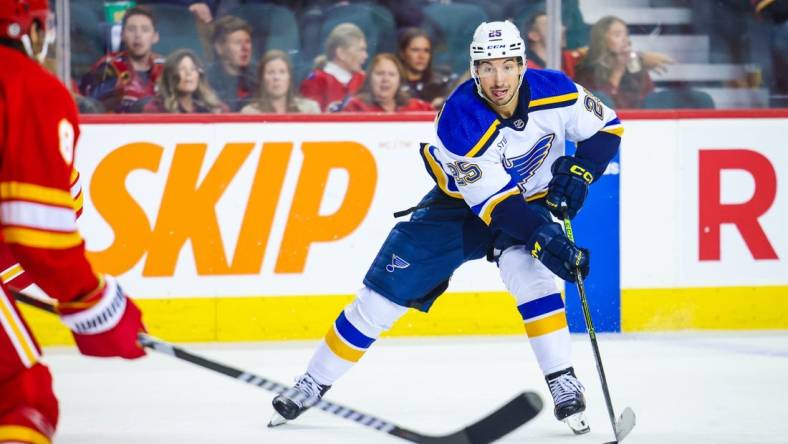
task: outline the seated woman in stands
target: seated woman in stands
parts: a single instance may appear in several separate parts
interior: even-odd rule
[[[359,27],[351,23],[343,23],[338,25],[329,33],[325,45],[325,54],[317,57],[315,61],[315,68],[301,84],[300,91],[304,97],[317,101],[323,111],[335,111],[340,109],[349,98],[359,90],[364,82],[363,66],[368,56],[365,36]]]
[[[648,72],[644,67],[642,55],[632,49],[626,24],[620,18],[608,16],[601,19],[592,26],[590,42],[588,53],[577,66],[574,80],[594,92],[601,92],[613,99],[615,109],[632,108],[640,108],[643,104],[644,98],[655,88]]]
[[[449,88],[457,77],[449,67],[432,67],[432,44],[427,32],[423,29],[411,27],[404,29],[400,35],[398,57],[405,69],[407,84],[411,96],[431,103],[434,109],[439,109],[451,91]]]
[[[281,50],[268,50],[260,61],[257,73],[258,88],[254,101],[242,108],[241,113],[247,114],[270,113],[282,114],[287,113],[298,113],[313,114],[320,113],[320,105],[315,101],[298,96],[293,92],[292,75],[292,66],[289,56]]]
[[[367,78],[359,94],[350,99],[341,111],[356,112],[389,112],[412,111],[432,111],[433,107],[427,102],[411,97],[403,86],[406,79],[404,69],[395,55],[390,53],[380,53],[374,57],[368,71]]]
[[[219,100],[216,94],[209,85],[204,75],[202,63],[193,51],[186,49],[179,49],[170,54],[165,61],[162,75],[158,80],[156,97],[146,104],[143,109],[146,113],[218,113],[228,111],[227,107]]]

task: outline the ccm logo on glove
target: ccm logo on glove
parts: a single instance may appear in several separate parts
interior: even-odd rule
[[[572,165],[569,170],[572,173],[583,178],[587,184],[591,184],[594,179],[593,174],[585,169],[579,165]]]

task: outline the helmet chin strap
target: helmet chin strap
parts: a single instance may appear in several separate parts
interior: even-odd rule
[[[41,64],[43,64],[48,52],[49,45],[52,43],[48,35],[46,37],[42,46],[42,50],[38,53],[35,53],[29,34],[23,34],[20,39],[22,43],[25,50],[29,57],[33,58]]]

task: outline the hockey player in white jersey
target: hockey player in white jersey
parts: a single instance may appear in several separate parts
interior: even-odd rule
[[[556,418],[567,423],[576,434],[590,431],[585,418],[584,389],[574,373],[571,360],[571,345],[563,301],[554,276],[573,282],[575,269],[585,276],[589,271],[589,253],[570,242],[555,217],[574,217],[581,208],[590,185],[601,176],[618,149],[623,128],[615,113],[562,73],[552,70],[526,70],[524,43],[516,27],[509,22],[482,23],[476,30],[470,48],[472,79],[459,86],[447,100],[436,121],[436,138],[433,144],[422,144],[421,152],[426,168],[437,184],[414,209],[410,220],[395,225],[376,257],[355,300],[340,313],[293,389],[273,399],[275,414],[270,426],[295,418],[315,403],[358,360],[382,332],[386,331],[411,307],[427,312],[435,299],[445,291],[452,273],[465,261],[481,258],[493,250],[503,282],[514,298],[534,353],[554,400]],[[576,155],[565,156],[565,141],[577,142]]]

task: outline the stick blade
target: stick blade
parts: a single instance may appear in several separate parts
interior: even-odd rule
[[[634,411],[630,407],[626,407],[621,414],[615,426],[615,432],[617,441],[622,441],[632,430],[636,424],[636,417]]]
[[[471,425],[453,434],[441,437],[430,437],[423,441],[426,444],[485,444],[494,442],[536,417],[542,409],[543,405],[542,398],[535,392],[523,392],[498,409]]]

